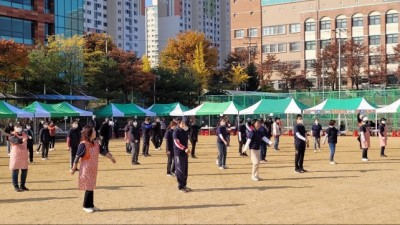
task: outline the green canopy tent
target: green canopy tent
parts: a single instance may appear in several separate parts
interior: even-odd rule
[[[80,115],[78,116],[85,117],[89,117],[93,115],[93,112],[83,110],[76,107],[66,102],[62,102],[62,103],[55,104],[55,107],[58,108],[66,108],[74,111]]]
[[[263,99],[258,102],[250,107],[240,111],[239,114],[242,115],[269,114],[301,114],[304,109],[308,108],[307,106],[296,100],[292,98],[288,98],[284,99]]]
[[[0,101],[0,118],[33,118],[33,114],[24,110],[18,108],[11,105],[6,102],[2,101]]]
[[[24,108],[24,110],[33,113],[35,118],[49,118],[66,117],[80,116],[80,113],[75,111],[68,106],[64,104],[49,104],[41,103],[36,101]]]
[[[232,101],[228,102],[217,103],[211,102],[205,102],[200,105],[197,107],[191,110],[184,112],[184,115],[189,116],[211,115],[238,115],[240,110],[244,109]]]
[[[154,104],[148,108],[146,109],[157,114],[157,116],[183,116],[183,114],[184,112],[189,110],[189,108],[179,103],[173,103],[169,104]]]
[[[94,112],[95,115],[99,117],[123,117],[142,116],[156,116],[156,113],[147,110],[140,107],[135,104],[120,104],[112,103]]]

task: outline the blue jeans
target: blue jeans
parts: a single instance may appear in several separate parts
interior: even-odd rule
[[[330,153],[330,160],[331,162],[334,161],[335,150],[336,148],[336,143],[329,143]]]
[[[280,136],[275,136],[274,141],[275,142],[274,145],[274,149],[277,150],[278,150],[279,144],[279,140]]]
[[[261,142],[260,147],[260,158],[261,160],[265,160],[267,155],[267,144],[265,142]]]
[[[224,143],[218,142],[217,141],[218,153],[218,165],[219,167],[224,166],[226,165],[227,149],[226,145]]]

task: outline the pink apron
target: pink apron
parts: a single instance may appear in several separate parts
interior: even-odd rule
[[[86,144],[86,151],[89,151],[90,155],[91,156],[87,159],[83,159],[86,157],[81,157],[81,163],[79,171],[78,189],[81,190],[85,190],[92,191],[96,188],[96,184],[98,168],[98,162],[100,151],[100,147],[98,143],[94,141],[94,144]]]
[[[384,126],[384,130],[383,135],[384,133],[383,137],[380,132],[378,132],[379,134],[378,133],[379,137],[379,142],[381,147],[383,147],[387,146],[387,136],[388,130],[386,126]]]
[[[12,145],[10,153],[10,161],[9,166],[10,170],[24,169],[28,169],[29,155],[27,148],[27,141],[24,141],[22,144]],[[28,136],[24,133],[21,134],[23,135],[19,135],[15,133],[19,138],[25,139],[26,138],[27,140]]]
[[[365,142],[360,143],[362,144],[362,148],[369,148],[370,146],[370,132],[369,128],[366,128],[366,132],[364,133],[365,141]]]

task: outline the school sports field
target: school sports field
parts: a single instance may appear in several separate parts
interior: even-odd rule
[[[358,143],[354,137],[340,137],[336,157],[337,165],[329,165],[329,153],[327,145],[316,156],[309,148],[306,153],[305,168],[310,171],[305,174],[294,174],[293,164],[294,152],[292,145],[292,137],[283,137],[281,141],[280,152],[268,151],[269,162],[261,166],[260,173],[263,180],[256,183],[250,179],[251,163],[249,157],[243,158],[238,156],[236,137],[232,137],[232,146],[228,151],[227,165],[231,168],[221,171],[215,165],[216,151],[215,136],[210,137],[200,137],[197,154],[198,159],[190,159],[188,186],[195,191],[188,193],[178,192],[175,178],[166,177],[166,157],[163,151],[150,150],[151,158],[138,157],[142,165],[134,166],[130,165],[130,158],[125,152],[123,140],[112,140],[110,144],[112,151],[118,162],[114,165],[105,158],[101,158],[98,179],[98,188],[95,192],[95,205],[103,211],[92,214],[85,214],[82,209],[83,192],[77,190],[77,175],[69,176],[69,157],[64,143],[57,143],[55,151],[49,153],[49,161],[39,160],[39,156],[35,154],[36,165],[30,165],[27,186],[31,191],[16,194],[12,186],[5,149],[2,145],[0,156],[0,223],[14,223],[91,224],[231,224],[294,223],[298,224],[333,223],[369,224],[400,223],[400,206],[399,202],[400,184],[400,138],[389,139],[388,158],[379,158],[377,137],[373,137],[373,148],[369,153],[370,162],[362,163]]]

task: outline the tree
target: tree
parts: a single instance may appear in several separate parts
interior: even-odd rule
[[[256,65],[253,63],[251,63],[251,64],[247,66],[246,71],[247,75],[248,73],[249,78],[247,82],[247,85],[245,89],[248,91],[255,91],[259,89],[260,87],[260,77],[258,72],[257,69]]]
[[[376,47],[370,56],[372,59],[369,67],[367,71],[369,75],[369,83],[371,84],[375,84],[386,85],[388,76],[387,75],[388,71],[387,70],[387,65],[386,48],[383,46],[378,46],[380,47]]]
[[[290,87],[291,81],[296,74],[295,69],[293,64],[289,62],[282,62],[278,64],[277,63],[276,69],[279,74],[281,78],[285,83],[284,84],[284,90],[287,91],[288,91]]]
[[[335,90],[338,86],[338,74],[339,62],[338,64],[339,51],[338,47],[339,45],[337,41],[334,41],[329,44],[323,49],[321,54],[319,58],[321,61],[319,62],[323,71],[324,76],[326,76],[325,81],[326,84],[330,85],[332,90]],[[344,52],[344,46],[342,43],[341,48],[341,52]]]
[[[243,68],[239,65],[232,67],[232,69],[230,79],[229,79],[233,86],[237,90],[239,90],[241,85],[244,83],[246,83],[249,78],[250,78],[246,72],[244,68]]]
[[[205,34],[199,32],[191,31],[180,33],[173,39],[168,40],[167,44],[165,48],[161,53],[161,67],[177,72],[181,67],[191,68],[195,57],[195,53],[196,49],[202,42],[202,49],[204,57],[205,66],[208,70],[212,70],[217,66],[218,60],[218,50],[214,47],[210,41],[206,39]]]
[[[368,47],[364,44],[357,42],[352,41],[354,40],[348,40],[344,45],[344,51],[343,56],[344,60],[344,70],[346,74],[347,78],[347,89],[353,89],[353,85],[355,85],[358,91],[360,83],[361,82],[361,78],[363,71],[367,67],[367,63],[366,56],[368,52]]]
[[[13,40],[0,40],[0,87],[5,93],[9,89],[12,83],[10,82],[15,81],[21,77],[23,69],[28,63],[28,54],[26,49],[23,45],[15,43]]]
[[[300,75],[298,75],[292,78],[291,83],[292,83],[291,87],[297,90],[303,90],[305,89],[309,91],[313,87],[313,83],[309,80],[306,78],[307,72],[306,70],[302,70]]]
[[[193,63],[192,69],[194,76],[195,74],[195,79],[199,85],[199,96],[201,93],[201,91],[208,88],[208,82],[210,74],[209,70],[206,67],[206,63],[205,63],[203,47],[202,42],[200,42],[198,46],[196,46]]]
[[[397,79],[398,80],[400,80],[400,44],[398,44],[393,48],[394,54],[393,52],[394,57],[393,55],[393,61],[397,63],[398,65],[397,70],[395,72]]]
[[[226,71],[230,71],[234,65],[239,65],[243,67],[245,67],[249,66],[249,50],[245,48],[242,48],[233,52],[230,52],[224,62],[224,67]],[[251,51],[250,53],[250,57],[253,59],[255,59],[257,55],[257,52],[255,51]]]
[[[267,85],[269,85],[271,81],[271,78],[273,74],[276,69],[277,65],[279,65],[280,61],[276,56],[275,54],[268,54],[266,58],[258,67],[258,72],[260,75],[261,76],[260,79],[262,82],[262,86]]]
[[[146,55],[143,55],[141,60],[142,60],[143,67],[142,70],[144,73],[150,73],[151,71],[151,66],[150,61]]]

